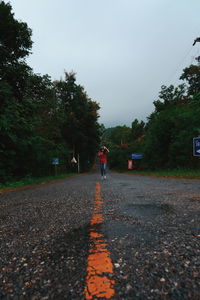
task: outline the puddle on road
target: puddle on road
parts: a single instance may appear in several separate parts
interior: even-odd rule
[[[174,214],[175,212],[174,207],[168,204],[128,204],[122,207],[124,213],[127,215],[135,217],[150,217],[150,218],[161,215],[163,216],[164,215]]]

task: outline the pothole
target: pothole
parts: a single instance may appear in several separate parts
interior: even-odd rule
[[[143,216],[144,217],[148,217],[152,218],[156,216],[163,215],[167,215],[176,213],[175,212],[174,208],[172,205],[166,204],[150,204],[152,203],[146,204],[129,204],[131,203],[128,204],[123,206],[123,213],[125,213],[127,215],[135,217],[139,217]]]

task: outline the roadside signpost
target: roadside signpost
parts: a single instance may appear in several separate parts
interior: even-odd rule
[[[52,161],[52,163],[55,167],[55,177],[57,174],[57,165],[59,165],[59,158],[53,158]]]
[[[134,165],[136,164],[132,161],[135,160],[139,160],[143,158],[143,154],[141,153],[132,153],[131,155],[131,159],[128,160],[128,168],[129,170],[133,169],[138,168],[138,164]],[[140,163],[139,164],[140,166]]]
[[[53,158],[52,161],[53,166],[54,165],[58,165],[59,163],[59,158]]]
[[[71,161],[71,162],[76,164],[77,162],[74,156]]]
[[[77,161],[76,159],[73,155],[73,157],[71,161],[73,164],[77,164],[77,170],[79,174],[80,172],[80,158],[78,153],[77,157]]]
[[[142,159],[143,157],[142,153],[132,153],[132,159]]]
[[[193,156],[200,156],[200,137],[196,137],[194,138],[193,139]]]

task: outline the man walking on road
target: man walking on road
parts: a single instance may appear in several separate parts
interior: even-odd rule
[[[100,159],[100,168],[102,179],[106,179],[106,172],[107,158],[107,154],[109,151],[104,145],[102,148],[101,146],[101,150],[98,153],[98,155]]]

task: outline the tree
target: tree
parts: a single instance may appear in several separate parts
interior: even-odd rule
[[[0,66],[0,76],[1,84],[9,84],[14,96],[16,96],[20,101],[20,96],[22,95],[27,73],[30,71],[30,67],[27,66],[24,60],[29,53],[32,46],[31,36],[32,32],[28,27],[26,23],[20,22],[14,19],[14,15],[12,12],[12,8],[9,3],[6,4],[3,0],[0,3]]]
[[[168,160],[168,155],[172,134],[173,136],[173,120],[174,116],[172,114],[171,110],[167,110],[161,112],[152,119],[150,123],[145,137],[144,150],[144,164],[147,168],[154,169],[165,168]]]
[[[186,68],[183,70],[183,74],[181,75],[180,79],[185,80],[188,84],[188,95],[191,96],[196,97],[198,93],[199,96],[200,90],[200,66],[198,65],[191,65],[191,66]]]
[[[12,62],[16,62],[26,57],[30,52],[32,46],[31,35],[32,34],[31,29],[29,29],[26,23],[17,21],[14,17],[14,15],[12,12],[12,8],[10,4],[2,1],[0,3],[0,44],[1,62],[2,66],[7,66],[7,64],[11,64]]]
[[[200,108],[193,103],[188,103],[182,106],[178,106],[169,107],[154,118],[149,125],[147,133],[145,137],[144,156],[144,162],[146,167],[152,169],[172,168],[183,167],[195,167],[196,163],[192,155],[192,138],[198,134],[199,122],[199,118]]]
[[[182,101],[186,99],[186,86],[183,84],[181,84],[177,87],[173,87],[175,86],[171,85],[168,87],[164,85],[161,86],[161,90],[159,94],[159,99],[153,102],[153,103],[155,107],[155,113],[159,113],[159,112],[164,110],[170,105],[176,105]]]
[[[145,167],[152,168],[171,168],[183,166],[194,166],[194,160],[192,156],[192,151],[191,147],[192,143],[192,138],[198,133],[199,115],[200,110],[199,107],[199,95],[198,97],[199,89],[199,67],[195,66],[191,66],[185,69],[181,78],[188,80],[188,86],[182,84],[177,87],[171,86],[168,87],[164,86],[161,87],[161,91],[159,95],[159,100],[153,102],[156,110],[149,116],[149,120],[146,127],[144,159]]]
[[[32,69],[26,64],[25,58],[30,52],[32,44],[31,37],[31,32],[26,23],[20,22],[14,19],[11,6],[1,0],[0,5],[0,111],[0,137],[1,141],[0,150],[0,180],[4,182],[13,178],[23,177],[27,175],[39,176],[49,174],[51,167],[51,162],[53,157],[59,157],[61,162],[65,167],[69,166],[70,152],[75,148],[77,153],[81,153],[81,161],[83,170],[92,165],[100,140],[100,126],[98,123],[98,115],[99,105],[88,97],[82,86],[76,84],[75,73],[65,73],[65,80],[53,82],[48,75],[41,76],[33,73]]]
[[[56,97],[57,97],[61,107],[64,111],[64,120],[61,129],[62,135],[69,147],[77,153],[75,154],[80,154],[82,167],[86,169],[86,162],[93,162],[95,154],[99,145],[100,139],[100,126],[97,121],[99,116],[98,115],[99,106],[96,102],[91,100],[87,95],[82,86],[76,84],[75,73],[71,72],[72,73],[65,73],[65,81],[62,80],[54,82],[54,86]]]
[[[0,175],[4,180],[13,174],[16,166],[18,150],[21,146],[24,150],[24,143],[26,138],[30,133],[29,129],[32,130],[28,125],[24,117],[24,107],[22,103],[22,95],[24,90],[26,79],[29,73],[30,69],[25,63],[24,59],[30,51],[32,45],[31,36],[31,31],[26,24],[18,21],[14,19],[14,15],[11,10],[12,9],[9,3],[7,5],[4,1],[0,1],[0,80],[0,137],[1,141],[0,152],[1,157],[0,162]]]
[[[136,118],[132,123],[131,129],[133,141],[134,141],[143,136],[145,132],[145,123],[143,121],[139,122]]]
[[[113,144],[117,145],[121,145],[129,143],[131,140],[131,130],[129,126],[124,125],[122,126],[116,126],[111,132],[110,139]]]

